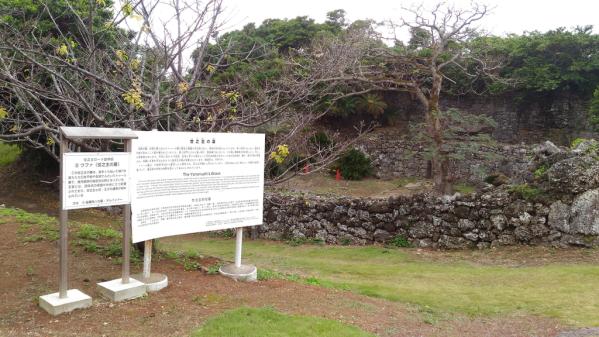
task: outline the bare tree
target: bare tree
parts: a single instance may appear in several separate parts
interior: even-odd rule
[[[435,190],[440,193],[451,193],[451,185],[448,179],[450,149],[445,142],[443,118],[439,103],[444,81],[454,82],[449,74],[458,72],[467,78],[476,79],[482,74],[493,76],[500,68],[498,60],[477,55],[468,48],[468,43],[480,35],[474,25],[488,13],[488,8],[483,5],[473,4],[471,8],[464,10],[440,3],[427,13],[422,6],[405,10],[411,18],[402,18],[399,23],[390,22],[389,26],[395,31],[400,28],[409,28],[414,35],[409,47],[405,47],[399,39],[395,38],[395,47],[380,46],[372,43],[372,36],[366,37],[369,42],[349,44],[348,48],[356,49],[348,53],[356,56],[353,66],[345,68],[346,72],[327,79],[333,81],[342,81],[353,88],[353,92],[365,93],[371,91],[402,91],[411,93],[425,108],[426,131],[432,146],[432,167]],[[360,46],[368,45],[365,49]]]
[[[286,178],[300,166],[308,162],[317,170],[334,160],[350,143],[338,141],[328,149],[309,147],[310,126],[326,112],[319,104],[321,96],[335,91],[334,83],[322,80],[332,72],[343,73],[349,62],[334,62],[326,66],[298,62],[292,55],[288,60],[282,77],[253,90],[252,95],[246,95],[243,88],[247,79],[239,78],[232,83],[218,84],[211,80],[219,70],[232,66],[234,62],[250,62],[255,47],[233,58],[235,40],[216,44],[222,27],[223,0],[192,1],[188,0],[141,0],[122,3],[112,18],[99,27],[94,23],[105,1],[91,0],[85,14],[68,3],[65,12],[56,13],[48,0],[42,12],[53,24],[52,35],[41,35],[36,29],[39,17],[30,19],[29,31],[19,30],[5,22],[0,25],[0,106],[5,112],[0,117],[0,139],[27,143],[30,147],[43,148],[57,160],[58,126],[128,127],[136,130],[209,131],[259,131],[271,126],[287,125],[284,131],[270,136],[268,154],[276,153],[281,145],[288,144],[304,152],[301,159],[269,181],[276,182]],[[92,141],[75,144],[85,150],[103,150],[116,144]],[[66,14],[75,20],[67,31],[59,22]],[[270,155],[267,165],[280,158]],[[189,57],[194,51],[194,61]]]
[[[439,102],[444,79],[451,80],[446,74],[446,68],[452,65],[467,71],[462,62],[470,56],[464,44],[468,42],[479,35],[473,25],[488,13],[488,8],[484,5],[473,4],[471,9],[464,10],[440,3],[429,12],[425,13],[422,7],[407,10],[413,15],[411,20],[402,19],[401,25],[414,29],[419,29],[427,32],[427,38],[421,40],[421,48],[426,49],[428,55],[419,58],[417,50],[411,60],[405,60],[412,74],[402,77],[407,81],[407,85],[426,109],[426,116],[427,132],[433,142],[433,150],[432,167],[434,174],[434,182],[436,190],[441,193],[449,193],[451,189],[448,179],[449,162],[448,149],[444,146],[443,127]],[[486,72],[490,69],[478,69]]]

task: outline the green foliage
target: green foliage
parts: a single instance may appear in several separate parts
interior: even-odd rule
[[[82,0],[76,0],[72,1],[58,0],[39,1],[33,0],[0,0],[0,24],[6,24],[15,30],[22,32],[31,32],[32,36],[44,39],[51,37],[58,38],[64,35],[67,39],[81,41],[80,31],[77,26],[77,22],[82,17],[87,19],[89,15],[90,5],[94,5],[94,15],[92,19],[94,28],[98,35],[95,40],[99,48],[114,42],[114,29],[109,28],[105,25],[113,19],[113,13],[111,9],[113,1],[109,0],[103,0],[99,5],[96,1]],[[74,9],[74,14],[69,9],[69,5]],[[50,10],[52,15],[46,10],[46,6]]]
[[[312,244],[323,245],[324,243],[325,242],[321,239],[317,238],[293,238],[287,241],[286,241],[289,245],[294,246],[299,246],[305,244]]]
[[[377,94],[366,94],[359,97],[358,100],[358,109],[362,110],[366,112],[375,118],[381,117],[387,107],[387,103],[383,99],[383,97]]]
[[[313,285],[321,285],[321,281],[318,278],[314,277],[309,277],[304,280],[304,281],[306,284]]]
[[[541,196],[542,192],[540,189],[534,186],[531,186],[527,184],[521,184],[517,185],[511,185],[509,191],[517,196],[526,200],[534,200],[540,196]]]
[[[122,243],[118,241],[112,241],[107,244],[107,245],[103,247],[102,254],[103,255],[107,257],[118,257],[122,256]]]
[[[187,271],[192,271],[199,270],[201,266],[200,263],[192,259],[185,257],[182,262],[184,270]],[[218,268],[216,268],[216,273],[218,272]]]
[[[341,239],[340,242],[341,245],[346,246],[350,245],[352,242],[351,238],[345,237]]]
[[[344,179],[351,180],[360,180],[370,175],[372,172],[371,160],[364,153],[357,149],[352,149],[347,152],[339,159],[337,163],[337,167],[339,168]]]
[[[546,165],[540,165],[533,173],[534,177],[537,179],[539,179],[543,177],[546,173],[548,169],[548,166]]]
[[[502,86],[499,82],[494,86],[486,86],[491,91],[497,93],[516,90],[526,97],[532,97],[538,94],[543,94],[561,92],[571,92],[588,96],[599,84],[599,35],[593,34],[591,25],[570,30],[560,28],[543,33],[536,31],[530,32],[520,35],[511,34],[506,37],[487,36],[477,39],[470,47],[474,53],[484,53],[493,55],[503,60],[505,65],[502,69],[501,76],[515,81],[515,86]]]
[[[241,336],[246,337],[262,337],[266,335],[270,336],[285,337],[301,337],[308,336],[331,337],[375,337],[355,327],[344,324],[334,320],[325,319],[307,316],[286,315],[278,312],[270,308],[239,308],[226,312],[219,316],[207,320],[205,324],[193,333],[191,337],[237,337]]]
[[[473,193],[476,192],[476,187],[468,184],[462,183],[458,183],[453,186],[453,189],[457,192],[461,193],[463,195],[468,195]]]
[[[7,144],[0,141],[0,167],[8,165],[12,163],[17,159],[18,159],[21,153],[20,149],[17,145]]]
[[[59,237],[59,229],[56,219],[45,214],[37,213],[30,213],[20,209],[14,208],[0,208],[0,218],[4,218],[4,221],[10,221],[7,219],[12,219],[20,224],[18,232],[20,239],[25,242],[48,241],[56,241]]]
[[[0,223],[14,219],[14,221],[20,224],[18,231],[18,235],[21,241],[28,242],[48,241],[52,242],[58,240],[60,236],[59,227],[56,218],[44,214],[36,213],[30,213],[21,209],[11,208],[0,208]],[[119,263],[122,255],[122,234],[114,229],[87,224],[70,223],[70,227],[74,229],[74,236],[78,239],[74,241],[75,246],[79,246],[86,252],[98,254],[105,257],[118,258],[113,260]],[[131,262],[138,263],[142,260],[137,250],[131,250]]]
[[[81,240],[76,240],[75,244],[82,247],[86,252],[95,253],[100,253],[102,249],[102,247],[98,245],[97,241],[83,239]]]
[[[267,269],[261,268],[260,267],[257,271],[257,278],[259,281],[263,281],[277,279],[281,280],[296,281],[296,282],[300,280],[300,277],[296,274],[287,274]]]
[[[575,149],[577,147],[582,143],[586,141],[588,139],[582,138],[577,138],[573,140],[570,146],[571,149]]]
[[[480,151],[482,147],[497,147],[497,142],[491,135],[497,124],[493,118],[485,115],[476,115],[463,112],[457,109],[447,109],[449,110],[439,112],[442,125],[442,138],[450,160],[462,160],[471,155],[481,155],[485,156],[487,160],[497,160],[501,158],[492,151]],[[428,133],[426,123],[416,123],[410,125],[410,131],[411,135],[415,140],[429,145],[425,152],[426,158],[432,158],[435,150],[432,139]]]
[[[333,145],[333,141],[331,140],[326,132],[322,131],[319,131],[309,138],[309,142],[313,145],[321,149],[324,149],[329,148]]]
[[[599,297],[594,296],[599,285],[599,267],[593,263],[586,263],[569,255],[562,257],[559,261],[547,260],[547,256],[559,257],[560,251],[549,248],[521,247],[507,250],[466,251],[446,252],[439,254],[420,254],[415,250],[395,249],[373,246],[319,246],[305,245],[294,247],[286,244],[260,240],[244,242],[244,254],[250,255],[253,263],[284,273],[288,272],[314,276],[322,286],[348,290],[365,295],[415,305],[424,312],[436,315],[448,313],[462,313],[478,317],[519,314],[536,315],[558,319],[566,324],[581,326],[599,325]],[[194,240],[172,240],[165,242],[163,248],[175,251],[190,249],[201,249],[206,254],[227,259],[232,259],[231,240],[198,239]],[[582,256],[597,253],[592,250],[574,251],[568,253]],[[524,256],[527,263],[515,267],[504,262],[522,260]],[[343,265],[343,273],[338,272]],[[477,261],[470,264],[464,261]]]
[[[410,242],[403,236],[399,234],[395,236],[394,236],[390,242],[388,243],[391,245],[397,247],[404,248],[408,248],[412,246]]]
[[[77,233],[77,237],[81,239],[93,240],[106,239],[114,239],[121,238],[122,234],[118,231],[111,228],[100,227],[88,224],[82,224],[79,228]]]
[[[219,273],[220,267],[223,265],[219,264],[215,264],[210,266],[207,268],[207,274],[210,275],[217,275]]]
[[[585,143],[584,146],[577,150],[582,151],[582,153],[586,155],[590,155],[596,158],[599,154],[599,141],[598,141],[594,139],[576,138],[572,143],[571,145],[571,149],[577,149],[581,144]]]

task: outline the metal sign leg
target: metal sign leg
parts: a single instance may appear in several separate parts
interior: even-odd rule
[[[241,268],[241,261],[242,249],[243,231],[243,227],[242,229],[241,227],[236,229],[236,240],[235,261],[235,265],[237,268]]]
[[[122,283],[125,284],[129,283],[130,275],[130,255],[131,249],[130,245],[131,239],[131,206],[128,204],[124,206],[124,217],[125,215],[124,224],[123,234],[122,253],[123,258],[122,265]]]
[[[60,143],[60,156],[61,160],[60,169],[60,203],[59,224],[60,228],[59,251],[59,292],[40,296],[38,305],[51,315],[55,316],[64,313],[77,309],[90,307],[92,303],[91,297],[76,289],[68,290],[68,211],[63,209],[63,203],[64,199],[63,192],[64,166],[63,164],[64,154],[69,151],[69,142],[61,136]]]
[[[159,273],[151,273],[151,266],[153,246],[153,240],[145,240],[144,243],[144,251],[143,270],[141,274],[136,274],[131,277],[145,284],[148,292],[155,292],[163,289],[168,286],[168,278],[165,274]]]
[[[235,263],[223,266],[219,270],[220,274],[224,276],[232,278],[236,280],[243,281],[257,281],[257,270],[255,266],[251,265],[242,265],[242,251],[243,231],[243,227],[236,228],[236,235],[235,258],[234,262]]]
[[[60,239],[59,244],[60,248],[59,257],[59,298],[63,299],[67,297],[68,283],[68,211],[62,210],[61,209],[59,218],[60,224]]]
[[[151,275],[151,267],[152,251],[152,247],[153,241],[151,240],[146,240],[144,243],[144,251],[143,272],[143,278],[145,279],[149,279]]]

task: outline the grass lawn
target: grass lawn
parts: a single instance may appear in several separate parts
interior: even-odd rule
[[[192,337],[298,337],[310,336],[331,337],[375,337],[357,328],[336,321],[313,317],[289,315],[281,314],[270,308],[239,308],[234,310],[228,311],[221,315],[210,319],[200,328],[192,334]]]
[[[285,193],[308,193],[320,195],[335,195],[357,197],[367,197],[388,198],[389,196],[408,195],[426,190],[430,190],[432,186],[432,182],[428,180],[419,180],[415,178],[399,178],[387,180],[372,178],[366,178],[362,180],[346,180],[336,181],[334,176],[323,173],[318,173],[305,176],[297,176],[290,180],[279,185],[280,192]]]
[[[471,315],[486,315],[527,313],[558,318],[565,323],[580,326],[599,326],[599,266],[588,263],[575,263],[551,262],[535,266],[525,265],[516,267],[503,265],[483,264],[447,259],[440,262],[415,255],[415,250],[397,249],[369,246],[364,247],[308,245],[294,246],[288,244],[265,241],[253,241],[245,240],[243,258],[259,267],[282,273],[299,275],[303,282],[354,291],[361,294],[414,304],[439,313],[463,313]],[[234,240],[193,237],[160,239],[160,249],[172,252],[179,251],[215,256],[231,260],[234,252]],[[584,254],[597,254],[595,250],[589,250]],[[271,275],[282,275],[275,273],[267,273]]]
[[[4,143],[0,141],[0,167],[5,166],[13,162],[17,159],[21,152],[21,151],[18,146]]]

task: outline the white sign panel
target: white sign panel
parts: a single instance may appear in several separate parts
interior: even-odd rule
[[[130,157],[129,153],[115,153],[93,152],[91,153],[65,153],[62,159],[64,174],[62,178],[63,209],[65,210],[126,204],[130,202],[129,175]]]
[[[263,216],[264,156],[265,138],[263,134],[169,132],[148,131],[150,132],[136,132],[139,138],[132,141],[132,166],[134,170],[132,177],[132,239],[136,242],[167,236],[248,226],[261,225]]]

